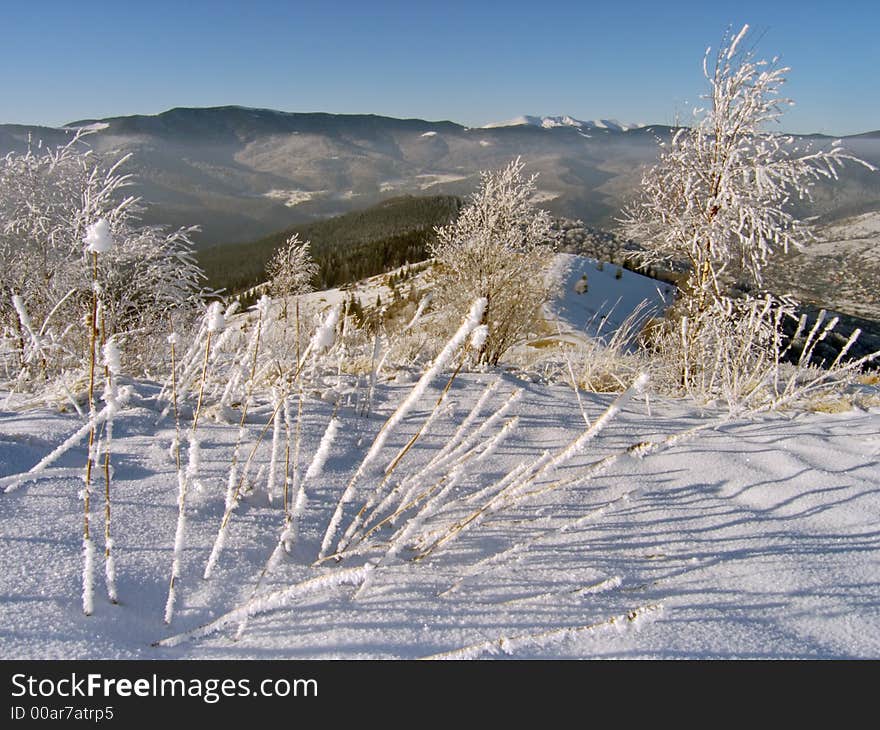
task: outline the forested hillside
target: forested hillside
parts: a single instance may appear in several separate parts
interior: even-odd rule
[[[249,243],[226,244],[199,251],[198,260],[206,272],[209,287],[235,292],[249,288],[265,280],[265,266],[275,250],[293,233],[298,233],[301,239],[311,241],[313,256],[320,270],[313,284],[320,289],[332,287],[396,268],[404,263],[422,260],[427,257],[427,243],[434,234],[434,227],[445,224],[456,216],[461,205],[460,199],[452,196],[404,196],[389,200],[367,209],[308,224],[296,226]]]

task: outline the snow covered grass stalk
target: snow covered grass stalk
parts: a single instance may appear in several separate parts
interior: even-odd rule
[[[444,474],[429,487],[424,486],[425,478],[438,469],[425,468],[405,480],[404,485],[412,482],[412,486],[398,503],[397,508],[377,522],[370,522],[355,536],[345,550],[338,554],[327,556],[325,560],[331,558],[338,559],[366,553],[377,545],[369,540],[374,534],[387,525],[392,525],[407,512],[428,500],[416,515],[407,520],[402,529],[423,523],[437,512],[445,510],[449,505],[442,501],[455,485],[459,482],[470,462],[478,462],[508,436],[518,423],[519,417],[515,416],[506,423],[498,433],[463,452],[456,450],[443,464]],[[504,479],[518,479],[522,474],[524,469],[517,467]],[[386,509],[390,500],[386,500],[375,510]],[[407,533],[407,538],[415,532],[411,528]],[[400,534],[399,529],[392,541],[397,540]]]
[[[285,608],[298,599],[319,593],[340,586],[360,584],[372,569],[370,564],[356,568],[334,570],[266,595],[252,598],[244,604],[208,623],[186,632],[155,642],[154,646],[174,647],[186,641],[211,635],[231,624],[253,616]]]
[[[339,427],[339,420],[337,416],[338,406],[338,401],[317,448],[303,478],[294,480],[293,502],[285,512],[284,528],[281,541],[286,551],[291,550],[296,537],[298,523],[304,512],[307,503],[306,484],[320,475],[333,446]],[[302,417],[302,410],[300,405],[299,421]],[[297,453],[300,448],[297,443]]]
[[[300,377],[297,381],[298,386],[297,395],[297,418],[294,433],[294,440],[293,461],[291,465],[290,452],[290,417],[289,406],[285,403],[286,443],[286,472],[284,510],[286,519],[291,517],[289,498],[291,489],[297,487],[298,483],[299,460],[301,440],[304,392],[302,380]],[[295,340],[297,363],[302,362],[301,344],[302,346],[300,300],[297,295],[295,303],[295,323],[296,331]]]
[[[572,477],[537,486],[531,490],[518,492],[514,505],[556,489],[577,486],[607,471],[613,464],[626,457],[642,459],[682,443],[704,431],[715,429],[732,418],[732,414],[728,413],[723,417],[709,421],[654,441],[638,442],[594,462],[581,469]],[[583,525],[598,518],[617,505],[639,494],[642,489],[638,488],[626,492],[603,505],[560,526],[529,534],[526,538],[473,564],[466,573],[438,595],[445,596],[458,590],[467,578],[477,575],[483,575],[495,566],[504,564],[506,560],[522,553],[533,545],[579,528]],[[772,404],[751,410],[748,414],[755,414],[776,407]]]
[[[225,322],[240,308],[240,304],[236,299],[224,311],[218,301],[208,306],[190,345],[183,355],[177,358],[180,365],[177,377],[177,398],[179,403],[183,403],[194,389],[203,391],[202,372],[204,368],[205,356],[200,354],[207,349],[209,363],[214,361],[236,329],[225,327]],[[167,382],[160,393],[160,397],[166,397],[171,382]],[[170,404],[162,412],[159,420],[163,419],[169,414]],[[206,347],[205,341],[210,335],[211,341]]]
[[[580,404],[580,394],[578,388],[591,392],[623,392],[637,374],[647,367],[643,353],[638,351],[635,345],[651,313],[647,300],[642,300],[614,331],[610,335],[601,333],[602,324],[599,325],[596,336],[587,338],[578,351],[578,368],[572,377],[573,367],[566,350],[562,348],[576,394]],[[604,323],[609,322],[617,303],[605,316]],[[585,410],[581,408],[582,416],[586,418]]]
[[[176,597],[176,585],[179,580],[185,529],[185,514],[186,480],[181,461],[181,434],[178,404],[176,346],[178,339],[173,330],[173,324],[169,318],[172,330],[167,339],[170,349],[171,371],[171,403],[173,410],[175,426],[175,435],[172,447],[175,461],[178,491],[178,517],[176,525],[169,589],[164,612],[164,623],[170,624],[173,614]]]
[[[371,367],[367,392],[361,413],[368,416],[371,411],[375,388],[386,361],[394,348],[394,344],[388,337],[384,353],[379,357],[382,340],[381,334],[378,327],[375,333],[371,357]],[[422,297],[413,316],[400,332],[398,336],[398,342],[401,336],[411,331],[420,321],[428,305],[434,296],[429,293]]]
[[[336,409],[335,408],[321,440],[303,479],[299,482],[293,507],[290,511],[285,510],[285,514],[281,532],[274,548],[257,579],[251,595],[251,600],[256,596],[265,578],[272,573],[280,561],[283,554],[290,551],[295,540],[298,521],[304,512],[307,500],[305,490],[306,483],[310,480],[320,476],[331,449],[339,427]],[[240,623],[234,639],[239,640],[247,627],[247,618],[245,615]],[[287,407],[284,408],[289,428],[289,415]]]
[[[775,357],[774,380],[774,393],[767,403],[754,405],[748,408],[749,412],[757,412],[782,408],[795,401],[799,401],[831,391],[840,391],[861,371],[862,367],[880,358],[880,350],[852,360],[843,361],[862,333],[858,328],[852,332],[831,363],[818,368],[812,366],[817,346],[831,333],[838,322],[837,316],[825,322],[826,312],[822,310],[804,339],[798,360],[787,378],[782,378],[779,371],[781,358],[790,352],[795,342],[806,329],[806,315],[800,318],[795,333],[784,351]],[[744,400],[747,407],[749,398]]]
[[[290,550],[296,535],[297,522],[303,515],[307,501],[305,488],[307,483],[320,475],[333,446],[339,427],[339,421],[336,407],[333,412],[316,451],[302,480],[298,481],[292,508],[285,516],[285,527],[280,542],[286,550]]]
[[[94,573],[95,551],[94,542],[88,537],[84,535],[82,543],[83,562],[82,585],[82,603],[83,611],[86,616],[90,616],[94,610]]]
[[[90,501],[93,469],[96,464],[96,419],[97,413],[94,400],[96,357],[100,288],[98,277],[98,254],[109,250],[114,246],[108,223],[103,218],[88,226],[83,242],[86,246],[86,254],[91,254],[92,290],[92,299],[89,328],[88,404],[89,412],[89,428],[88,451],[82,495],[83,501],[83,549],[84,557],[83,580],[83,611],[87,616],[93,613],[94,562],[94,547],[92,543],[90,531]]]
[[[273,424],[285,401],[280,399],[276,404],[269,418],[260,433],[239,473],[238,460],[237,454],[240,442],[243,438],[244,427],[240,427],[232,463],[229,471],[227,483],[227,491],[223,516],[203,573],[203,579],[208,580],[211,576],[224,547],[229,523],[233,512],[238,504],[251,463],[271,424]]]
[[[406,478],[401,486],[410,486],[394,512],[363,532],[364,539],[387,523],[394,524],[400,516],[430,493],[425,491],[417,495],[425,478],[432,473],[442,469],[449,473],[462,467],[471,460],[478,462],[490,455],[509,435],[518,425],[520,416],[515,416],[506,422],[498,432],[484,441],[472,446],[473,441],[469,439],[462,444],[464,448],[456,449],[438,464],[430,464],[415,474]],[[517,466],[503,479],[508,480],[517,478],[523,473]],[[496,416],[503,415],[499,410],[486,423],[495,422]],[[490,486],[489,490],[497,489],[497,486]]]
[[[335,305],[328,311],[320,325],[316,329],[310,342],[310,349],[312,353],[312,371],[314,371],[317,365],[318,356],[322,353],[332,348],[336,342],[336,331],[341,315],[341,305]]]
[[[500,637],[496,639],[480,642],[457,649],[422,657],[425,660],[470,660],[485,655],[496,655],[500,654],[511,655],[523,649],[541,649],[551,644],[591,635],[603,630],[637,628],[647,620],[654,620],[662,615],[663,607],[659,604],[650,604],[632,609],[623,614],[613,616],[607,619],[583,626],[567,627],[535,633]]]
[[[353,498],[358,481],[377,458],[391,433],[415,405],[433,380],[480,323],[487,304],[486,299],[478,299],[472,306],[466,318],[457,331],[448,342],[406,397],[383,425],[357,469],[341,495],[326,529],[318,556],[319,561],[325,557],[339,528],[345,506]]]
[[[283,414],[285,434],[285,454],[284,477],[282,497],[282,505],[285,523],[289,522],[290,516],[291,473],[291,417],[289,399],[285,402],[282,410]]]
[[[178,489],[178,518],[176,524],[171,573],[163,618],[165,624],[170,624],[173,618],[176,600],[177,588],[181,573],[182,555],[185,542],[185,523],[186,515],[185,511],[186,489],[186,475],[184,471],[179,469],[177,473]]]
[[[220,303],[215,301],[210,304],[206,316],[206,330],[207,330],[203,360],[196,407],[194,414],[192,432],[195,433],[203,401],[209,363],[209,358],[211,350],[211,344],[213,336],[224,329],[225,321]]]
[[[667,322],[655,332],[661,385],[675,393],[684,393],[699,401],[724,400],[731,413],[746,415],[784,408],[793,403],[821,395],[841,395],[864,365],[876,359],[880,353],[873,353],[861,358],[845,360],[861,333],[855,329],[831,361],[817,364],[819,347],[833,331],[838,321],[836,317],[827,319],[823,310],[809,329],[805,315],[799,316],[794,334],[786,339],[783,326],[789,318],[794,318],[796,310],[793,302],[769,296],[736,300],[726,297],[715,300],[705,310],[680,319],[673,329]],[[660,371],[664,366],[667,370],[666,379]]]
[[[279,464],[279,455],[283,425],[284,415],[280,402],[282,398],[286,400],[287,396],[276,387],[272,391],[272,400],[274,409],[272,441],[270,451],[270,461],[266,487],[266,492],[267,498],[270,503],[273,501],[276,488],[276,483]]]
[[[465,462],[473,455],[471,447],[484,433],[506,414],[510,407],[518,400],[522,393],[521,389],[515,389],[510,398],[498,409],[477,429],[467,434],[491,396],[495,393],[500,384],[500,380],[496,379],[486,389],[453,435],[434,457],[422,468],[404,478],[395,490],[391,491],[372,511],[363,521],[361,528],[352,538],[352,543],[356,546],[382,526],[393,521],[421,499],[415,495],[423,488],[424,480],[434,472],[452,465],[454,467]],[[475,450],[484,450],[489,446],[481,445]],[[390,508],[397,498],[397,509]],[[387,515],[377,523],[379,515]]]
[[[167,399],[168,390],[171,389],[171,400],[161,413],[159,421],[165,418],[173,407],[176,411],[177,406],[188,392],[185,386],[187,370],[195,361],[197,352],[201,349],[201,343],[206,334],[206,325],[205,320],[203,316],[201,324],[194,337],[188,349],[182,358],[177,359],[183,363],[179,373],[177,368],[172,367],[171,377],[160,392],[159,397]],[[174,332],[172,323],[170,327],[171,332],[166,340],[173,349],[181,339]]]
[[[397,467],[405,456],[422,435],[428,430],[440,413],[440,408],[467,358],[469,350],[475,352],[480,352],[485,340],[486,325],[479,325],[472,334],[470,345],[463,349],[459,362],[437,399],[431,411],[413,436],[391,461],[386,467],[385,472],[387,478]]]
[[[512,407],[521,399],[523,392],[522,388],[514,388],[506,400],[478,427],[462,438],[473,422],[470,414],[462,424],[460,429],[450,441],[428,464],[426,469],[436,469],[456,458],[470,449],[505,417]]]
[[[188,436],[187,464],[185,469],[178,469],[177,475],[178,481],[178,518],[175,533],[173,552],[171,576],[164,618],[166,624],[170,624],[173,616],[178,584],[180,578],[183,552],[185,545],[186,513],[186,500],[189,484],[198,485],[198,475],[201,464],[201,445],[193,429]]]
[[[262,334],[264,316],[268,313],[269,305],[268,297],[264,295],[257,306],[258,316],[256,327],[246,349],[245,358],[250,360],[250,364],[247,370],[247,379],[245,385],[245,391],[243,396],[236,440],[233,450],[227,480],[227,487],[225,499],[225,509],[229,509],[236,497],[236,488],[238,477],[238,462],[240,449],[246,435],[245,425],[254,391]]]
[[[296,486],[298,478],[301,426],[303,411],[303,389],[300,371],[305,360],[301,351],[301,321],[299,296],[295,296],[295,348],[297,367],[294,372],[279,372],[284,382],[284,402],[280,412],[274,416],[275,420],[282,417],[285,436],[284,459],[284,478],[282,500],[282,507],[286,524],[290,519],[290,502],[292,491]],[[292,420],[290,412],[289,396],[293,389],[294,384],[298,384],[297,395],[297,415],[295,427],[291,428]],[[289,321],[286,316],[287,302],[285,298],[283,305],[283,338],[286,342],[289,338]],[[276,432],[273,432],[273,451],[275,447]],[[293,430],[293,447],[291,450],[291,430]]]
[[[176,346],[178,338],[173,329],[173,323],[169,315],[169,323],[171,331],[167,339],[169,347],[171,366],[171,403],[173,411],[175,430],[175,436],[172,448],[177,471],[179,474],[181,470],[181,459],[180,455],[181,439],[181,433],[178,403],[177,380],[177,369]]]
[[[619,588],[622,584],[622,580],[620,576],[612,576],[593,584],[572,589],[572,588],[559,592],[548,592],[505,600],[500,602],[501,605],[510,605],[539,602],[549,599],[556,601],[560,599],[573,596],[577,597],[602,593]]]
[[[378,326],[374,335],[373,347],[371,353],[370,373],[367,391],[361,413],[364,417],[369,415],[372,409],[372,402],[380,364],[378,361],[381,344],[381,336]]]
[[[202,577],[206,580],[210,578],[225,544],[226,535],[233,511],[237,505],[251,464],[258,450],[270,427],[274,423],[277,414],[287,402],[287,398],[281,398],[276,404],[253,445],[238,477],[234,470],[237,460],[233,460],[233,467],[230,471],[227,496],[225,510]],[[301,356],[291,379],[295,382],[301,377],[303,368],[308,359],[315,349],[328,347],[328,334],[320,326],[312,340]],[[239,428],[239,439],[242,434],[243,428]]]
[[[12,304],[17,316],[20,326],[28,336],[30,346],[29,349],[23,337],[19,338],[20,359],[17,378],[18,383],[23,383],[30,373],[30,364],[38,358],[42,378],[48,378],[49,362],[58,354],[71,352],[60,343],[74,326],[69,324],[59,336],[50,336],[49,325],[52,319],[71,297],[79,291],[74,287],[61,297],[45,318],[39,330],[34,325],[23,296],[16,294],[12,296]],[[66,389],[61,371],[59,380],[74,407],[80,415],[84,415],[79,405]]]
[[[103,398],[109,410],[104,429],[103,446],[105,489],[105,527],[104,532],[105,548],[104,552],[105,566],[105,582],[109,600],[114,604],[118,603],[116,583],[115,558],[113,552],[113,542],[111,533],[111,454],[114,416],[119,408],[117,379],[121,371],[121,354],[115,338],[111,336],[103,346],[102,351],[105,373],[105,388]]]
[[[464,574],[446,589],[437,594],[441,597],[446,596],[458,590],[468,578],[477,575],[482,575],[496,566],[503,565],[505,560],[514,556],[519,556],[534,545],[550,538],[554,538],[577,529],[590,522],[602,516],[619,504],[624,503],[641,492],[641,488],[636,488],[628,491],[598,507],[560,526],[529,534],[525,539],[518,541],[512,545],[488,556],[471,565]],[[577,481],[583,481],[583,476]]]
[[[570,380],[578,405],[583,420],[587,428],[591,425],[590,420],[586,412],[580,392],[580,387],[577,379],[575,376],[571,359],[568,354],[568,350],[563,343],[559,349],[560,349],[566,364]],[[557,330],[561,343],[562,337],[562,333],[561,328],[557,323]]]
[[[485,440],[473,446],[475,439],[469,438],[439,463],[431,464],[405,480],[403,486],[410,486],[395,512],[365,532],[365,536],[389,521],[393,524],[399,516],[416,502],[420,501],[421,497],[414,497],[426,476],[433,472],[458,468],[472,459],[480,461],[492,453],[503,440],[518,426],[519,417],[514,415],[497,433]],[[494,413],[483,425],[493,424],[504,415],[506,408]],[[503,480],[514,479],[522,474],[520,467],[525,468],[526,463],[513,469]],[[493,490],[498,487],[493,485],[486,489]],[[476,433],[481,433],[485,429],[481,427]],[[514,402],[518,399],[512,399],[507,402]]]
[[[34,481],[49,467],[84,438],[94,426],[96,428],[104,422],[111,412],[110,408],[106,406],[95,415],[94,421],[89,420],[78,429],[33,467],[26,472],[0,478],[0,486],[3,486],[5,493],[11,493],[27,482]],[[123,403],[128,394],[128,390],[120,389],[119,403]]]
[[[82,602],[84,615],[91,615],[93,611],[94,561],[94,547],[92,543],[90,531],[90,507],[92,472],[96,457],[96,410],[94,401],[95,355],[97,332],[98,295],[97,290],[97,253],[94,257],[95,279],[90,323],[89,344],[88,407],[89,412],[87,457],[82,494],[83,506],[83,553],[84,557]]]
[[[464,471],[463,466],[458,466],[442,478],[440,482],[434,490],[434,494],[427,499],[419,510],[390,538],[388,547],[385,553],[374,566],[378,568],[398,555],[405,546],[410,538],[417,533],[426,520],[430,518],[449,493],[459,483]],[[359,598],[370,582],[366,579],[356,590],[352,597],[352,600]]]
[[[376,487],[362,506],[348,527],[337,545],[336,554],[344,551],[363,524],[366,516],[378,503],[390,478],[403,459],[423,434],[427,432],[440,412],[440,407],[444,401],[454,381],[468,357],[468,347],[461,352],[461,357],[457,366],[447,381],[428,416],[421,424],[414,434],[385,468],[383,476]],[[485,330],[485,326],[479,326],[475,332]],[[474,351],[479,352],[480,343]]]
[[[532,463],[521,478],[505,484],[505,480],[501,480],[502,487],[479,508],[451,525],[442,535],[416,555],[414,560],[421,560],[457,537],[464,531],[480,523],[489,515],[517,503],[523,492],[540,477],[547,476],[581,452],[589,442],[595,438],[620,411],[631,398],[643,391],[648,381],[648,376],[644,373],[638,376],[630,388],[618,397],[594,423],[591,427],[565,447],[554,454],[547,452]]]
[[[796,401],[800,401],[808,397],[834,391],[840,388],[841,381],[845,382],[847,378],[853,378],[861,371],[862,367],[880,358],[880,351],[876,351],[857,359],[841,364],[841,360],[852,346],[860,333],[857,329],[851,335],[830,367],[814,373],[803,382],[799,382],[799,376],[803,378],[804,370],[791,375],[784,388],[782,393],[774,399],[763,405],[751,409],[746,413],[753,414],[783,408]]]
[[[297,406],[297,416],[294,431],[294,444],[291,464],[288,456],[286,467],[287,473],[285,485],[288,495],[293,494],[293,506],[285,499],[285,507],[284,511],[286,523],[290,524],[300,516],[304,508],[305,492],[299,476],[299,467],[302,439],[302,428],[304,401],[304,391],[302,379],[298,379]],[[285,417],[287,425],[287,452],[290,453],[290,418],[289,407],[285,405]],[[296,526],[294,523],[291,528],[291,538],[285,541],[286,550],[292,549]],[[331,420],[335,419],[339,403],[337,399]]]
[[[446,455],[455,450],[481,413],[486,404],[489,400],[496,392],[500,386],[501,382],[500,378],[496,378],[485,388],[471,410],[459,425],[451,439],[448,440],[439,451],[436,456],[431,459],[428,466],[432,466],[443,459]],[[509,405],[505,404],[499,411],[509,409]]]
[[[43,373],[45,373],[45,357],[44,346],[41,338],[35,331],[25,305],[24,301],[21,296],[16,294],[12,296],[12,304],[18,316],[21,326],[25,331],[30,339],[32,353],[30,357],[23,349],[21,356],[22,373],[26,372],[26,366],[33,356],[39,356]]]
[[[305,483],[316,478],[320,475],[329,456],[338,432],[340,422],[335,409],[331,417],[302,481],[301,480],[294,505],[294,513],[300,512]]]
[[[557,489],[578,486],[604,473],[616,462],[627,457],[642,459],[684,442],[707,430],[716,429],[733,418],[729,413],[724,416],[672,434],[655,441],[638,442],[589,464],[572,477],[554,481],[530,491],[521,491],[517,497],[516,504]],[[531,534],[525,539],[477,562],[460,578],[447,589],[437,595],[444,596],[456,591],[468,577],[483,574],[493,566],[501,564],[506,559],[520,554],[536,543],[579,528],[583,525],[603,515],[617,505],[639,495],[643,491],[640,487],[627,491],[603,505],[560,526]]]
[[[197,406],[194,413],[192,425],[188,437],[189,444],[186,471],[181,470],[179,452],[179,427],[177,438],[178,514],[173,553],[171,575],[164,616],[165,623],[170,624],[173,618],[177,589],[181,571],[182,555],[185,542],[186,500],[188,484],[197,483],[201,457],[197,431],[209,362],[210,346],[213,335],[222,331],[225,325],[225,319],[219,302],[213,302],[209,306],[206,316],[206,340]],[[173,400],[175,411],[175,421],[178,421],[176,386],[176,375],[172,372]],[[176,338],[172,335],[170,342],[173,357]],[[174,371],[176,363],[172,358],[172,371]]]
[[[220,402],[226,406],[231,404],[236,387],[244,380],[244,392],[241,397],[243,411],[246,411],[254,388],[257,369],[257,364],[262,341],[262,337],[270,310],[271,299],[264,294],[253,308],[258,312],[256,325],[240,360],[236,361]],[[232,328],[227,328],[224,333],[232,332]]]

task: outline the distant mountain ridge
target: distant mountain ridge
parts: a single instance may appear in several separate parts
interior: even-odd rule
[[[148,223],[203,226],[199,246],[252,240],[288,227],[363,208],[400,195],[453,195],[466,198],[477,186],[480,170],[497,169],[521,155],[530,173],[539,173],[537,203],[557,215],[582,219],[592,225],[611,226],[622,205],[634,196],[644,167],[656,160],[658,142],[669,138],[673,129],[662,125],[637,126],[612,120],[583,121],[570,117],[525,117],[481,128],[470,128],[453,122],[395,118],[369,114],[304,113],[227,106],[208,108],[175,108],[159,114],[78,120],[62,128],[0,124],[0,154],[27,149],[30,140],[53,146],[68,142],[76,128],[87,127],[92,131],[82,142],[109,156],[133,153],[125,168],[137,178],[133,191],[149,205],[144,220]],[[812,212],[839,218],[880,209],[880,178],[852,164],[835,187],[819,184]],[[880,133],[874,132],[844,138],[854,153],[880,166]],[[815,145],[830,144],[832,137],[801,137]]]

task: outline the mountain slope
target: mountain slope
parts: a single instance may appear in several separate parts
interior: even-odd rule
[[[594,225],[609,225],[638,185],[642,167],[656,159],[658,140],[668,139],[671,128],[655,125],[633,129],[610,120],[588,122],[566,117],[535,117],[538,122],[486,128],[468,128],[451,122],[321,113],[293,113],[230,106],[203,109],[179,107],[157,115],[78,120],[65,129],[0,124],[0,153],[26,149],[29,138],[54,146],[69,140],[75,127],[92,127],[84,142],[100,152],[111,154],[134,153],[128,167],[138,180],[135,192],[150,205],[145,222],[203,226],[199,246],[253,239],[290,226],[368,206],[402,194],[440,194],[467,196],[476,188],[479,170],[499,168],[518,155],[524,157],[529,172],[539,173],[540,204],[555,214],[584,219]],[[880,176],[849,167],[837,187],[819,186],[815,212],[856,214],[880,208]],[[846,139],[854,153],[880,164],[880,138],[867,134]],[[830,144],[831,138],[813,137],[813,145]]]

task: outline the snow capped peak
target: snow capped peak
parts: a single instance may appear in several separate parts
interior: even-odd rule
[[[506,121],[489,123],[484,125],[483,129],[490,129],[504,127],[531,126],[549,129],[560,127],[571,127],[582,130],[587,129],[605,129],[613,131],[625,131],[638,128],[645,125],[638,123],[626,123],[613,119],[579,120],[567,115],[555,116],[545,116],[541,117],[526,115],[522,115]]]
[[[584,122],[575,119],[567,115],[561,116],[542,117],[539,124],[544,128],[551,128],[563,126],[568,126],[580,128],[584,126]]]
[[[607,129],[614,131],[627,131],[632,129],[636,129],[645,125],[641,123],[633,123],[621,122],[615,119],[597,119],[584,123],[594,128]]]
[[[570,117],[540,117],[528,115],[522,115],[509,120],[498,122],[488,123],[482,128],[487,129],[504,127],[525,126],[533,126],[547,128],[562,126],[581,126],[581,123]],[[565,118],[566,122],[561,121]]]

